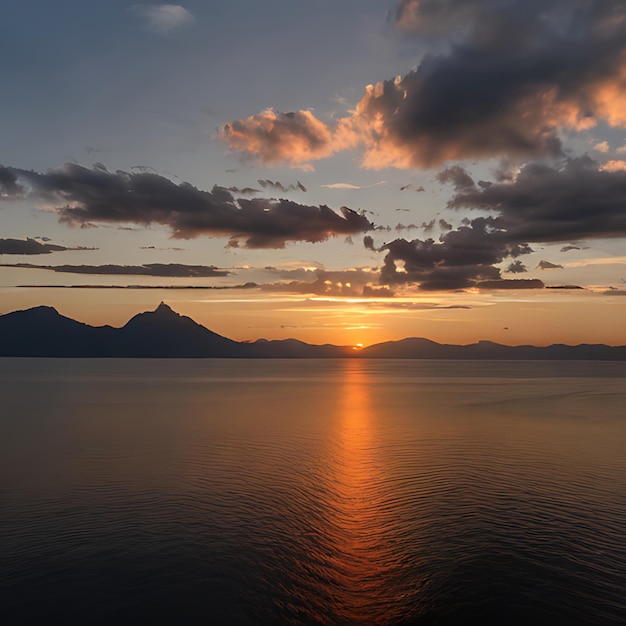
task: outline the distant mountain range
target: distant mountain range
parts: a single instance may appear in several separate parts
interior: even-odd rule
[[[109,326],[96,327],[81,323],[61,315],[53,307],[41,306],[0,316],[0,357],[124,357],[147,358],[346,358],[461,359],[524,360],[626,360],[626,346],[614,347],[601,344],[572,346],[557,344],[546,347],[538,347],[529,345],[512,347],[486,341],[464,346],[441,344],[423,338],[408,338],[400,341],[386,342],[355,350],[351,346],[313,345],[293,339],[238,342],[219,335],[198,324],[190,318],[177,313],[162,302],[155,310],[138,314],[120,329]]]

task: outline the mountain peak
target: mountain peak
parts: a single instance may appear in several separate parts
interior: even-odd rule
[[[175,315],[178,316],[178,314],[168,305],[164,302],[162,301],[154,311],[154,313],[171,315]]]
[[[25,310],[16,312],[18,313],[25,314],[35,317],[40,317],[51,318],[62,317],[59,313],[54,307],[42,305]]]

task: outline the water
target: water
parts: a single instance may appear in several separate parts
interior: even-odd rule
[[[626,363],[549,363],[317,360],[110,360],[0,359],[0,572],[3,624],[29,624],[63,620],[67,623],[370,624],[625,624],[626,612]]]

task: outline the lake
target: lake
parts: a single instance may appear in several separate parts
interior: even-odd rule
[[[3,624],[64,623],[351,624],[626,624],[626,362],[500,362],[392,360],[282,360],[0,359],[0,566]]]

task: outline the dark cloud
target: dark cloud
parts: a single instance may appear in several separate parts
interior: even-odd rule
[[[527,267],[523,264],[521,260],[518,259],[510,264],[507,269],[506,271],[509,273],[523,273],[527,272]]]
[[[377,287],[373,286],[365,285],[362,290],[361,297],[370,297],[374,298],[379,297],[391,298],[395,296],[395,293],[389,288],[385,286]]]
[[[50,270],[59,273],[102,275],[133,275],[167,277],[221,277],[231,275],[230,271],[212,266],[156,263],[133,266],[112,264],[95,266],[89,265],[62,265],[52,266],[22,263],[10,265],[6,264],[2,266],[9,267]]]
[[[73,250],[92,250],[95,248],[77,247],[70,248],[63,246],[40,242],[35,239],[29,238],[23,240],[7,238],[8,239],[0,239],[0,255],[31,255],[48,254],[54,252]]]
[[[201,235],[230,236],[229,247],[268,248],[283,248],[286,243],[295,241],[318,242],[336,235],[350,235],[373,229],[373,224],[361,213],[342,206],[340,215],[326,206],[309,206],[286,200],[250,199],[235,199],[228,189],[216,186],[209,193],[184,182],[179,184],[157,174],[143,172],[131,173],[120,171],[112,173],[67,163],[63,168],[41,173],[15,168],[3,168],[2,194],[12,197],[37,197],[55,205],[61,221],[73,225],[92,225],[96,223],[109,223],[162,224],[168,226],[176,238],[191,238]]]
[[[499,280],[491,280],[479,282],[475,285],[481,289],[487,289],[491,290],[498,289],[542,289],[546,286],[540,279],[501,279]]]
[[[560,136],[561,129],[582,130],[604,122],[613,127],[626,127],[626,80],[626,4],[621,0],[402,0],[389,18],[404,32],[436,42],[432,53],[424,55],[418,67],[404,76],[369,85],[353,113],[327,126],[306,109],[286,114],[269,111],[225,125],[219,134],[231,147],[260,158],[264,162],[302,166],[345,149],[364,146],[363,166],[374,169],[389,167],[410,168],[434,167],[447,161],[504,156],[516,159],[562,155]]]
[[[378,250],[375,245],[372,237],[368,235],[366,235],[363,240],[364,247],[369,250],[373,251],[377,251]]]
[[[453,227],[451,223],[446,221],[445,219],[439,219],[439,226],[441,230],[447,231],[452,230]]]
[[[18,183],[16,174],[9,168],[0,165],[0,198],[6,197],[10,198],[22,194],[24,191],[23,187]]]
[[[263,189],[269,189],[284,192],[294,191],[299,190],[303,192],[307,191],[303,184],[298,180],[296,184],[292,184],[284,185],[278,181],[272,181],[268,179],[260,179],[257,181]]]
[[[494,266],[508,257],[516,257],[533,252],[527,244],[510,243],[505,231],[499,229],[494,218],[477,218],[468,225],[441,235],[438,242],[432,239],[408,241],[404,239],[398,239],[380,248],[387,251],[381,275],[381,282],[386,284],[407,283],[417,283],[422,290],[456,290],[474,286],[481,282],[487,281],[500,280],[500,269]]]
[[[510,257],[515,258],[533,251],[528,243],[626,236],[626,171],[604,171],[588,157],[565,160],[560,165],[532,162],[522,168],[516,176],[494,184],[476,186],[461,168],[449,168],[440,175],[441,180],[455,185],[457,193],[447,205],[451,208],[490,211],[496,215],[474,219],[464,218],[461,227],[441,235],[437,243],[434,239],[407,241],[402,238],[380,248],[388,251],[381,281],[391,284],[399,282],[416,283],[423,289],[459,289],[502,280],[498,264]],[[506,271],[519,274],[527,269],[520,260],[513,260]],[[563,266],[543,260],[536,266],[540,269],[559,269]],[[435,220],[422,225],[427,233],[435,228]],[[507,288],[507,283],[500,282],[498,288]],[[534,283],[520,283],[521,289]]]
[[[248,289],[258,288],[257,284],[253,282],[248,282],[244,284],[232,285],[131,285],[99,285],[95,284],[71,285],[18,285],[17,288],[34,288],[47,289],[51,288],[58,289],[124,289],[145,290],[162,290],[166,289],[175,290],[215,290]]]
[[[443,170],[437,174],[436,179],[440,182],[445,184],[448,183],[453,185],[456,191],[461,192],[473,189],[475,186],[474,180],[469,175],[464,168],[458,165],[454,165]]]
[[[271,291],[340,297],[392,297],[392,292],[384,287],[371,285],[377,282],[379,277],[378,273],[358,268],[343,270],[325,270],[321,269],[313,270],[278,270],[274,268],[266,268],[266,270],[273,271],[282,277],[298,276],[298,280],[291,280],[287,282],[260,284],[260,288],[266,291]]]
[[[556,269],[562,269],[563,267],[562,265],[556,264],[545,260],[541,260],[537,265],[537,269],[545,270]]]
[[[609,172],[598,168],[596,163],[587,157],[566,160],[561,166],[534,162],[526,165],[512,182],[494,184],[486,188],[460,192],[448,203],[449,207],[459,209],[465,208],[492,211],[501,215],[498,220],[501,227],[506,229],[510,241],[539,242],[554,242],[581,239],[620,237],[626,236],[626,171]]]
[[[588,249],[588,247],[586,246],[581,246],[571,245],[571,244],[561,248],[560,252],[567,252],[573,250],[577,250]]]
[[[240,188],[235,186],[231,186],[226,188],[220,187],[219,188],[236,194],[247,195],[254,195],[261,192],[259,191],[261,190],[250,187],[246,187]]]

